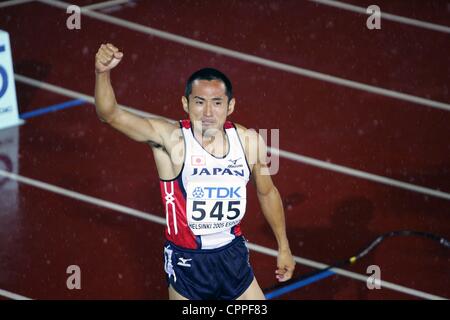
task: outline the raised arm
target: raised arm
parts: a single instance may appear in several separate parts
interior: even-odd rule
[[[175,125],[163,119],[152,119],[139,116],[122,109],[118,107],[111,81],[110,71],[119,64],[123,57],[123,53],[111,44],[102,44],[97,53],[95,59],[95,72],[96,76],[95,87],[95,103],[97,115],[102,121],[107,123],[133,140],[141,142],[152,142],[160,145],[164,145],[163,134],[173,127],[176,128]]]

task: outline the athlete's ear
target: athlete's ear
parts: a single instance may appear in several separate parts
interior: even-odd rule
[[[229,103],[228,105],[227,116],[231,115],[233,113],[235,104],[235,100],[236,99],[232,98]]]
[[[186,113],[189,113],[188,99],[184,96],[182,96],[181,103],[182,101],[183,108]]]

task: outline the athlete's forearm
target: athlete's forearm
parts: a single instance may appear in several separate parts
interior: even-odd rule
[[[117,103],[112,85],[111,86],[110,71],[106,71],[108,72],[96,73],[95,92],[95,100],[96,112],[100,119],[106,122],[110,121],[117,107]]]
[[[281,198],[277,189],[274,185],[269,192],[265,194],[258,193],[258,197],[262,211],[274,234],[277,241],[279,250],[289,250],[289,245],[286,232],[285,218],[283,206]]]

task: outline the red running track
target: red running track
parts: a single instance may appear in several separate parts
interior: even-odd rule
[[[450,193],[450,112],[300,76],[182,45],[83,16],[81,31],[68,31],[65,26],[67,15],[64,10],[39,3],[31,3],[0,9],[0,29],[10,32],[15,72],[31,78],[93,96],[93,57],[100,43],[110,41],[123,49],[126,58],[112,75],[119,103],[177,120],[184,117],[180,102],[186,77],[195,70],[207,65],[219,68],[229,75],[236,89],[237,109],[230,119],[251,128],[280,128],[280,148],[302,155],[445,192]],[[255,1],[233,2],[169,1],[162,3],[140,1],[110,14],[116,17],[197,40],[296,66],[449,104],[449,35],[386,21],[378,32],[365,29],[365,16],[305,1],[287,1],[264,4]],[[167,297],[162,260],[163,226],[10,180],[1,184],[0,209],[0,288],[36,299],[117,299],[163,299]],[[448,220],[450,205],[448,200],[377,183],[281,158],[279,172],[273,178],[283,197],[292,252],[297,256],[326,263],[348,257],[381,233],[398,229],[415,229],[450,236]],[[0,131],[2,142],[17,139],[18,174],[94,197],[163,217],[156,171],[149,148],[131,141],[99,122],[92,105],[86,104],[30,119],[21,127]],[[442,297],[450,297],[449,252],[426,239],[390,239],[350,270],[364,275],[368,265],[376,264],[381,267],[383,280]],[[390,289],[368,290],[364,282],[337,275],[284,295],[281,299],[414,299],[418,297]],[[272,248],[276,246],[253,192],[249,201],[247,217],[243,223],[243,231],[250,242]],[[72,99],[16,81],[20,113]],[[406,4],[391,6],[392,13],[445,24],[439,8],[415,1],[412,8]],[[275,258],[252,251],[251,259],[259,282],[263,288],[275,284]],[[83,273],[83,290],[71,291],[66,288],[66,267],[73,264],[79,265]],[[309,267],[297,264],[296,276],[309,271]],[[78,1],[83,6],[91,1]],[[421,11],[425,16],[413,16]]]

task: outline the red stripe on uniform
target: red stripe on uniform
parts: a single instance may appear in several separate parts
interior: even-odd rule
[[[181,125],[182,123],[183,128],[188,129],[190,129],[191,125],[190,120],[186,120],[188,119],[185,120],[181,120]]]
[[[179,185],[179,180],[175,180],[171,181],[160,181],[160,187],[163,205],[166,215],[166,227],[165,234],[167,239],[176,245],[186,248],[197,249],[197,245],[194,235],[187,224],[186,205],[186,201]]]
[[[224,124],[224,129],[229,129],[234,128],[234,127],[231,121],[226,121]]]
[[[186,129],[190,129],[191,128],[191,124],[190,120],[186,119],[185,120],[181,120],[182,127]],[[233,123],[230,121],[226,121],[224,124],[224,129],[229,129],[234,128]]]
[[[240,224],[239,224],[235,226],[234,229],[234,235],[237,237],[242,235],[242,230],[241,232]]]

